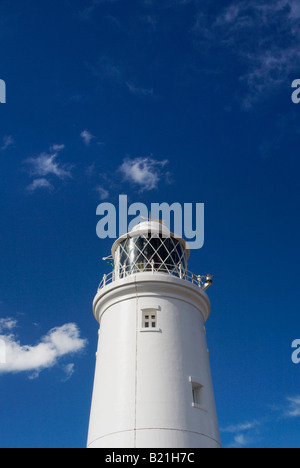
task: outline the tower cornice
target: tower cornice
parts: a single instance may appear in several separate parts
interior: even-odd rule
[[[162,273],[155,273],[155,275],[146,272],[136,274],[113,282],[98,291],[93,302],[93,310],[96,320],[100,322],[101,317],[105,312],[113,303],[122,302],[129,300],[137,296],[140,298],[144,296],[151,297],[171,297],[185,302],[197,309],[202,316],[204,324],[210,316],[210,301],[206,293],[200,288],[194,284],[174,276]]]

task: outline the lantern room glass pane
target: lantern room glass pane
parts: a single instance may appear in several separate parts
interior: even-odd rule
[[[187,265],[186,253],[178,240],[174,238],[166,238],[158,234],[148,235],[145,234],[138,237],[129,238],[123,241],[119,246],[119,254],[117,257],[120,263],[115,267],[119,272],[119,276],[123,277],[134,273],[146,271],[159,271],[180,276],[186,271]]]

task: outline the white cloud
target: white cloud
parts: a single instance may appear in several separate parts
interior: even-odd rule
[[[262,425],[262,421],[254,420],[252,421],[246,421],[246,422],[228,426],[224,428],[221,428],[221,432],[226,433],[233,434],[233,440],[228,444],[228,448],[240,448],[245,447],[254,441],[258,431],[258,428]]]
[[[280,87],[284,82],[287,82],[289,73],[293,70],[294,64],[298,62],[300,57],[300,51],[293,47],[291,47],[284,49],[275,46],[269,50],[262,51],[262,53],[249,53],[246,57],[250,66],[246,73],[241,77],[241,81],[246,83],[249,90],[249,92],[244,101],[245,107],[251,107],[253,103],[263,96],[268,94],[276,88]]]
[[[74,363],[69,363],[71,364],[67,364],[63,369],[65,373],[65,377],[61,380],[64,382],[69,381],[72,376],[74,373],[74,367],[75,367]]]
[[[35,179],[30,185],[28,185],[26,189],[30,192],[32,193],[40,189],[45,189],[49,191],[55,190],[54,189],[53,185],[46,179],[44,178],[37,178],[39,179]]]
[[[32,157],[25,160],[24,163],[30,176],[34,178],[31,184],[27,186],[26,190],[32,193],[40,189],[48,190],[49,192],[54,190],[54,186],[49,179],[56,177],[62,180],[72,178],[72,166],[61,163],[58,159],[59,153],[65,149],[65,145],[54,144],[50,147],[49,152],[43,152],[36,157]]]
[[[287,406],[284,411],[284,416],[290,418],[296,418],[300,417],[300,395],[296,395],[298,396],[288,397],[287,398]]]
[[[65,150],[65,145],[63,144],[54,144],[50,147],[50,151],[53,152],[53,151],[57,153],[63,150],[64,148]]]
[[[11,330],[15,328],[17,324],[17,322],[15,319],[9,318],[1,318],[0,321],[0,333],[1,333],[5,330]]]
[[[60,163],[57,160],[59,153],[64,149],[64,145],[52,145],[49,153],[44,152],[35,158],[28,158],[25,162],[29,168],[29,175],[34,176],[44,177],[49,175],[53,175],[63,180],[72,177],[71,171],[71,167]]]
[[[100,200],[105,200],[109,198],[109,191],[100,186],[99,186],[95,188],[98,193],[100,198]]]
[[[221,428],[222,432],[233,433],[238,433],[250,430],[260,425],[260,422],[256,420],[255,420],[251,422],[240,423],[235,425],[231,425],[226,427],[222,429]]]
[[[1,151],[4,151],[11,146],[14,145],[14,138],[13,140],[12,136],[5,136],[2,141]]]
[[[272,409],[272,413],[268,412],[263,416],[258,419],[230,425],[219,429],[223,433],[232,434],[232,440],[226,445],[230,448],[240,448],[254,444],[258,437],[261,437],[261,433],[268,431],[268,426],[276,424],[282,424],[282,420],[294,419],[295,418],[300,418],[300,394],[292,396],[287,396],[285,399],[283,404],[276,404],[268,407],[269,410]]]
[[[251,441],[252,440],[248,438],[243,434],[239,434],[235,436],[233,442],[230,446],[232,448],[239,448],[246,447]]]
[[[147,157],[143,158],[142,157],[138,158],[132,159],[129,158],[125,159],[119,170],[123,176],[124,180],[132,183],[140,187],[141,191],[149,191],[157,188],[159,183],[163,176],[162,168],[169,162],[167,160],[161,161],[154,160],[152,157]]]
[[[92,140],[96,138],[95,136],[91,134],[88,130],[85,130],[81,132],[80,136],[87,147],[88,146],[89,146]]]
[[[0,340],[5,347],[5,363],[0,365],[0,373],[8,373],[31,372],[31,378],[36,378],[42,370],[53,367],[58,364],[60,358],[77,353],[83,350],[88,341],[80,337],[80,331],[78,327],[75,323],[69,323],[59,327],[53,328],[44,336],[40,340],[36,345],[22,345],[14,334],[8,334],[0,335]],[[66,370],[70,376],[73,371],[73,367],[68,367]],[[8,323],[14,323],[11,328],[17,324],[11,319],[6,319]]]

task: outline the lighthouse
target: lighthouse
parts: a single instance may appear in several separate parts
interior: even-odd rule
[[[103,278],[93,302],[93,313],[100,326],[88,438],[88,448],[217,448],[221,446],[206,338],[205,324],[210,314],[210,303],[206,291],[213,281],[211,276],[204,277],[189,272],[187,263],[190,253],[187,243],[181,238],[172,233],[159,221],[146,221],[134,227],[132,231],[120,237],[112,247],[114,270]]]

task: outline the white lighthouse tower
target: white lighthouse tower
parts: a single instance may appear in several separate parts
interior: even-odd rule
[[[94,448],[217,448],[221,446],[204,324],[210,315],[210,302],[205,291],[211,283],[211,277],[196,276],[187,271],[188,247],[184,240],[176,236],[159,222],[148,221],[138,225],[129,233],[119,238],[111,248],[115,267],[112,273],[104,277],[93,303],[94,316],[100,325],[94,385],[87,447]]]

